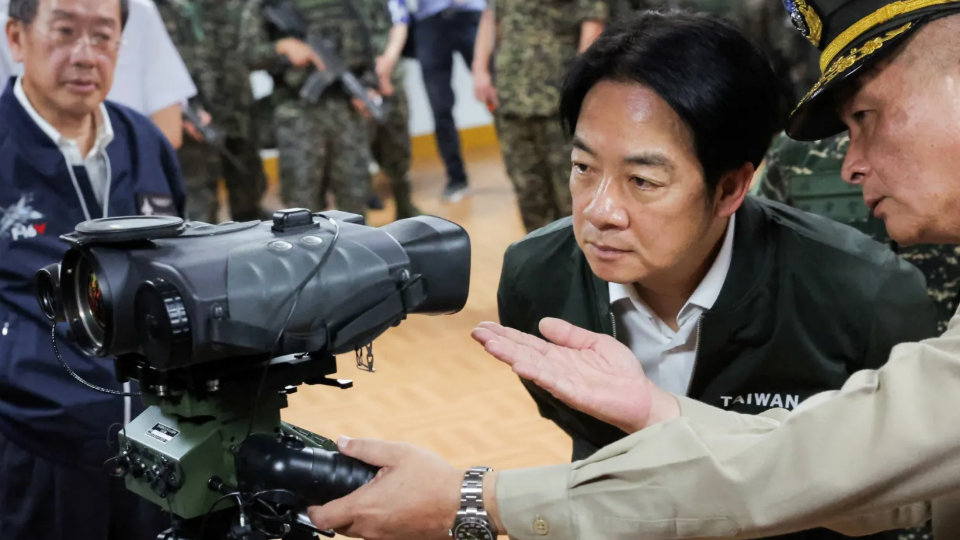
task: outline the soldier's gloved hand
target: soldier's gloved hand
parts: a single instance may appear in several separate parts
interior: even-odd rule
[[[325,71],[326,67],[323,61],[315,51],[305,43],[295,38],[286,38],[279,40],[276,44],[275,49],[277,53],[286,57],[295,67],[302,68],[313,65],[317,69],[321,71]]]
[[[488,110],[492,112],[499,107],[499,102],[496,89],[493,85],[491,76],[489,70],[474,69],[473,78],[475,95],[476,99],[487,106]]]
[[[561,320],[546,318],[541,321],[539,330],[549,341],[495,323],[485,322],[472,332],[472,337],[484,346],[486,352],[512,367],[517,375],[533,382],[570,407],[618,427],[627,433],[633,433],[651,425],[680,416],[679,403],[675,397],[657,387],[645,375],[640,363],[628,347],[609,336],[588,331]]]

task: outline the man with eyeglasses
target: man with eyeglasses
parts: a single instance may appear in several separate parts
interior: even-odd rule
[[[183,139],[182,104],[197,95],[197,89],[181,57],[168,34],[154,0],[129,0],[129,15],[124,27],[114,80],[108,98],[150,117],[161,130],[175,148],[179,148]],[[13,60],[5,39],[0,41],[0,92],[10,77],[22,74],[23,66]],[[6,25],[9,0],[0,0],[0,29]]]
[[[32,277],[37,269],[61,259],[67,245],[58,238],[85,220],[126,215],[183,215],[184,193],[175,151],[156,125],[138,112],[105,100],[113,82],[123,27],[129,12],[128,0],[10,0],[6,34],[13,61],[24,63],[24,74],[7,82],[0,98],[0,537],[4,540],[154,540],[170,521],[159,508],[126,491],[122,479],[109,475],[117,431],[142,409],[139,399],[98,392],[79,384],[58,364],[51,342],[51,326],[35,301]],[[57,343],[63,359],[81,378],[108,391],[132,393],[137,389],[117,382],[112,363],[83,355],[60,330]]]

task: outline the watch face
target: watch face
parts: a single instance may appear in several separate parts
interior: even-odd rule
[[[456,540],[495,540],[494,535],[485,521],[477,518],[467,518],[455,525],[453,537]]]

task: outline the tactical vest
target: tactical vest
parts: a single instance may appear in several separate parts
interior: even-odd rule
[[[305,20],[310,32],[321,35],[355,74],[373,68],[374,56],[369,25],[358,5],[359,0],[292,0],[294,6]],[[299,83],[292,85],[299,87]],[[301,77],[304,81],[307,77]]]

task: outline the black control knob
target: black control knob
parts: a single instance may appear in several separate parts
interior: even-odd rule
[[[192,340],[189,317],[180,294],[176,287],[161,279],[144,282],[138,289],[135,297],[134,312],[138,334],[149,363],[153,365],[164,365],[177,359],[190,357],[192,349]]]

